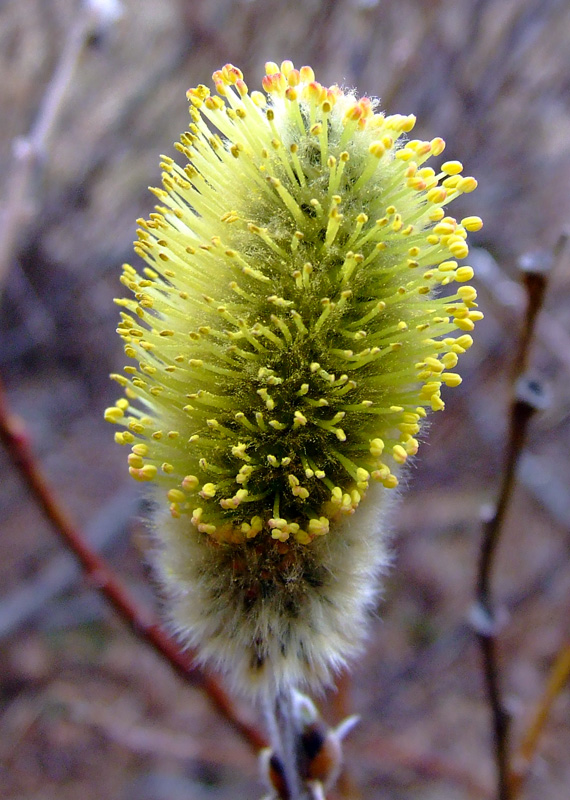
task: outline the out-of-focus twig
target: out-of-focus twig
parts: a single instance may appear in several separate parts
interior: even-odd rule
[[[516,360],[514,364],[514,374],[515,380],[519,379],[527,370],[529,356],[538,316],[543,304],[549,274],[561,259],[568,243],[568,233],[563,233],[559,238],[552,253],[544,253],[523,255],[520,260],[520,266],[527,297],[526,319],[522,331]]]
[[[562,235],[557,243],[553,257],[540,259],[528,257],[521,258],[521,264],[527,296],[527,309],[518,351],[514,363],[514,392],[509,415],[509,430],[505,460],[497,504],[489,518],[484,521],[476,590],[476,603],[472,617],[481,649],[485,681],[492,715],[497,773],[497,800],[510,800],[509,771],[509,722],[501,694],[497,654],[497,615],[492,601],[491,584],[493,566],[515,482],[517,465],[525,443],[528,424],[534,413],[545,406],[544,391],[539,381],[529,376],[527,370],[530,350],[538,314],[542,306],[549,273],[554,263],[559,260],[568,238]]]
[[[546,687],[537,707],[531,723],[524,736],[515,759],[513,768],[509,777],[509,798],[513,800],[518,797],[526,779],[530,765],[536,752],[539,740],[555,700],[570,679],[570,642],[566,642],[557,655],[553,664]]]
[[[69,28],[58,63],[44,94],[39,110],[28,134],[15,140],[13,144],[13,162],[8,183],[4,193],[5,201],[0,229],[0,287],[6,276],[21,233],[34,214],[34,199],[31,186],[38,181],[38,173],[44,161],[50,139],[56,129],[68,90],[72,83],[79,61],[97,21],[97,15],[85,5],[77,14]]]
[[[0,382],[0,439],[6,448],[10,457],[29,489],[34,499],[64,543],[78,559],[92,585],[100,590],[116,611],[138,637],[150,644],[186,681],[190,677],[202,686],[217,709],[256,751],[266,744],[258,729],[239,718],[228,696],[215,679],[201,672],[193,663],[192,654],[188,651],[181,651],[173,639],[164,631],[151,613],[142,609],[118,579],[104,559],[92,550],[82,533],[72,524],[54,496],[35,461],[22,423],[10,413],[3,387]]]

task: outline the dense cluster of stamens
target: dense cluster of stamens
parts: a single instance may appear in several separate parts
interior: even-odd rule
[[[482,227],[478,216],[457,221],[443,210],[451,200],[476,188],[476,179],[462,176],[462,164],[447,160],[436,170],[423,164],[445,150],[442,138],[425,141],[409,138],[415,117],[377,113],[374,102],[317,82],[311,67],[296,68],[287,62],[267,63],[262,92],[249,91],[238,68],[228,65],[213,75],[217,96],[203,86],[189,90],[191,125],[176,148],[189,162],[183,167],[163,156],[162,188],[153,190],[160,203],[147,221],[141,219],[135,250],[146,263],[141,273],[125,264],[122,281],[135,297],[116,301],[123,308],[119,330],[132,365],[113,377],[127,395],[105,412],[108,420],[122,427],[115,440],[131,449],[128,469],[135,480],[158,482],[167,496],[173,518],[186,517],[202,536],[233,544],[264,536],[305,545],[326,534],[337,519],[355,512],[373,481],[394,489],[401,466],[418,450],[418,435],[427,409],[443,410],[442,386],[458,386],[457,360],[472,344],[470,333],[479,317],[471,267],[457,264],[468,255],[467,233]]]

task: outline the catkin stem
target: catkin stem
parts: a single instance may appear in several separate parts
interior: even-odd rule
[[[300,771],[299,749],[300,733],[294,705],[294,697],[292,691],[281,691],[273,701],[269,701],[267,705],[267,715],[269,735],[273,751],[278,757],[282,765],[286,787],[286,792],[283,796],[283,800],[309,800],[309,795]]]

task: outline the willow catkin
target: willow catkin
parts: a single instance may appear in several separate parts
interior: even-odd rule
[[[159,546],[160,573],[171,602],[171,616],[184,642],[196,647],[202,660],[216,664],[246,691],[270,694],[289,685],[321,686],[362,645],[367,613],[377,597],[378,575],[386,565],[385,516],[403,464],[415,455],[426,410],[443,410],[442,386],[458,386],[457,360],[472,344],[470,333],[478,319],[471,267],[456,263],[469,254],[465,236],[483,225],[475,215],[458,221],[443,210],[452,199],[477,187],[458,161],[446,161],[436,170],[423,164],[444,151],[444,141],[410,139],[415,117],[378,113],[374,100],[318,83],[310,67],[297,68],[267,63],[262,92],[249,92],[239,69],[229,64],[214,74],[215,96],[203,85],[189,91],[191,125],[176,147],[186,161],[184,167],[163,156],[162,188],[153,190],[160,203],[148,221],[140,220],[135,251],[147,264],[139,271],[125,264],[122,281],[135,297],[116,301],[123,308],[119,329],[131,365],[114,378],[126,392],[105,415],[121,428],[115,440],[130,447],[129,470],[134,479],[152,484],[156,508],[153,524]]]

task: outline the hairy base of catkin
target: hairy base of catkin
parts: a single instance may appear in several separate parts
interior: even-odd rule
[[[182,642],[197,649],[199,661],[222,671],[236,688],[246,693],[270,697],[289,687],[306,687],[316,691],[331,681],[333,674],[360,650],[365,636],[368,618],[376,603],[379,591],[379,577],[389,563],[386,528],[388,499],[383,486],[373,486],[355,514],[340,518],[325,536],[317,538],[309,545],[274,540],[265,532],[241,545],[221,544],[197,532],[186,518],[176,519],[162,515],[155,519],[160,545],[158,564],[160,575],[169,596],[172,622]]]

